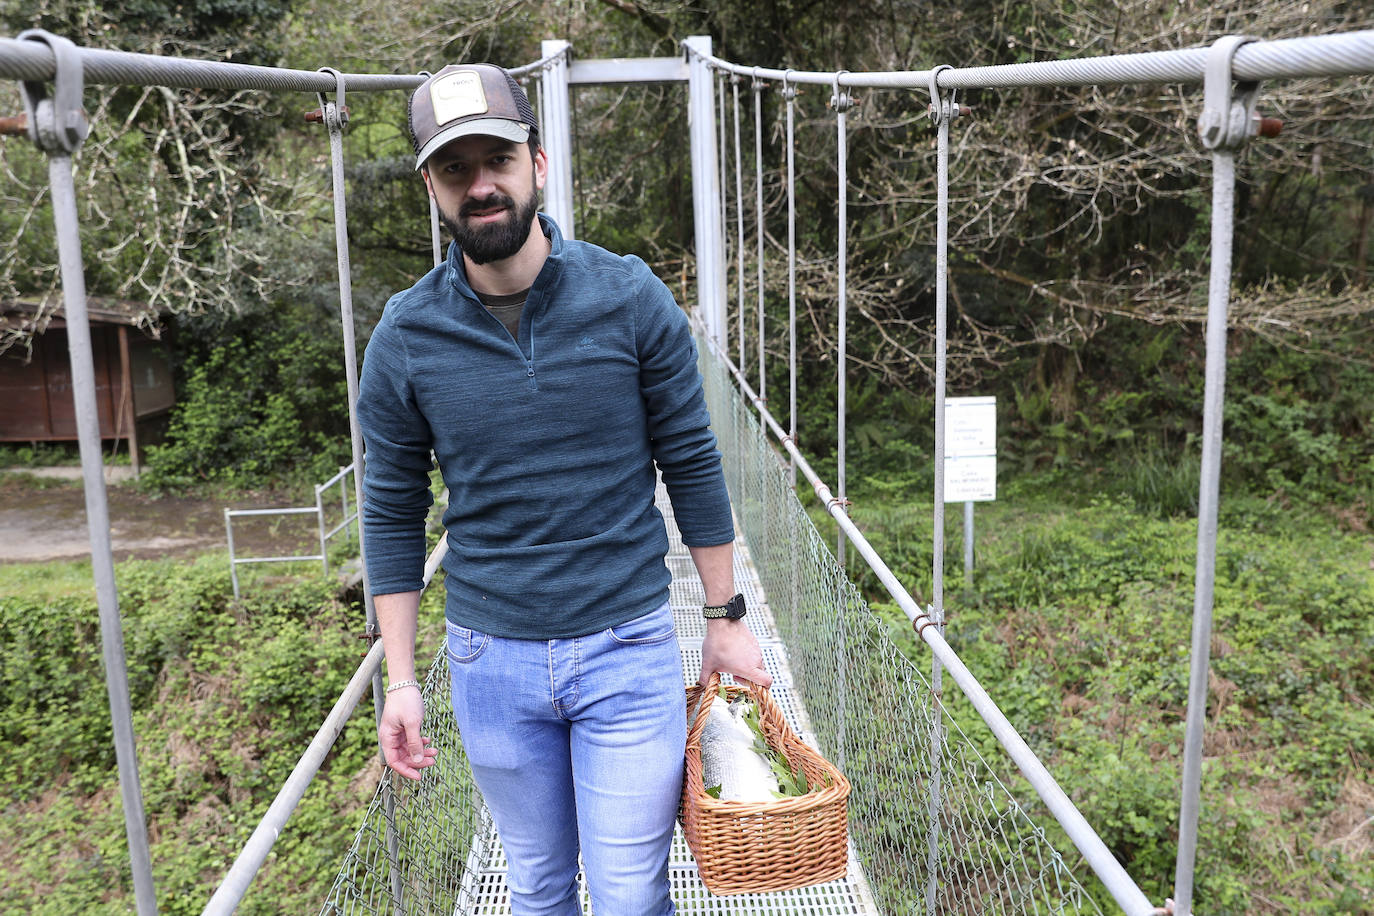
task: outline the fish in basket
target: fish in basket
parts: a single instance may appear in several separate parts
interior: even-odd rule
[[[693,685],[687,689],[689,723],[680,819],[704,885],[717,895],[781,891],[841,878],[847,871],[847,801],[851,786],[841,772],[796,735],[767,689],[747,682],[722,686],[717,673],[705,686]]]

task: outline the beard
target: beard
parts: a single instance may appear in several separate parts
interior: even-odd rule
[[[439,207],[439,219],[452,235],[464,255],[474,263],[480,265],[509,258],[521,249],[529,237],[530,228],[538,209],[537,193],[532,189],[528,197],[517,206],[513,198],[503,194],[493,194],[481,200],[467,200],[461,206],[456,216]],[[465,219],[476,213],[497,207],[506,209],[506,217],[497,223],[481,226],[470,226]]]

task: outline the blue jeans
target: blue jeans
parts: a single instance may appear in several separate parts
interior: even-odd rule
[[[667,864],[681,788],[686,725],[683,673],[671,611],[666,603],[653,612],[607,630],[572,639],[528,640],[495,637],[448,623],[447,646],[455,717],[479,788],[492,814],[508,860],[508,882],[513,916],[581,916],[577,882],[579,847],[595,916],[671,916],[675,911],[669,892]]]

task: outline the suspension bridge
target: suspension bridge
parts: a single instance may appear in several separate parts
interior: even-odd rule
[[[542,134],[552,164],[545,209],[575,238],[569,92],[576,85],[648,82],[684,84],[689,124],[696,268],[695,302],[686,303],[697,325],[701,367],[741,535],[735,576],[760,612],[750,618],[775,679],[775,694],[797,732],[845,770],[854,788],[849,807],[850,869],[842,880],[778,894],[714,897],[696,880],[690,855],[679,840],[669,863],[680,913],[859,914],[1168,912],[1191,914],[1213,585],[1237,150],[1261,128],[1254,105],[1261,81],[1374,73],[1374,31],[1273,41],[1228,36],[1205,48],[1024,64],[874,73],[779,70],[735,64],[713,56],[709,38],[687,39],[681,57],[606,61],[574,59],[568,42],[545,41],[542,59],[511,71],[535,83]],[[950,137],[958,89],[1202,82],[1205,93],[1196,126],[1213,166],[1212,225],[1194,622],[1174,899],[1151,900],[1125,870],[995,704],[996,684],[982,685],[943,638],[945,365]],[[846,119],[855,89],[922,91],[937,137],[934,596],[920,606],[847,516],[845,495],[846,263]],[[27,115],[0,128],[24,133],[46,153],[69,338],[97,598],[136,902],[142,915],[157,912],[114,582],[72,165],[88,129],[81,98],[86,83],[317,93],[331,151],[341,316],[351,412],[357,378],[342,140],[346,92],[409,91],[422,76],[309,72],[79,48],[57,36],[35,31],[0,40],[0,76],[21,81]],[[444,753],[418,784],[383,778],[320,913],[506,913],[500,845],[467,772],[461,744],[444,696],[447,680],[442,651],[424,678],[431,732]],[[838,476],[834,490],[816,474],[796,444],[795,252],[793,97],[802,84],[829,89],[837,132]],[[746,364],[741,183],[736,171],[737,253],[736,341],[731,341],[725,221],[727,79],[734,79],[734,166],[741,168],[738,79],[778,89],[786,101],[790,402],[784,423],[772,415],[764,391],[763,309],[759,308],[757,390]],[[205,909],[206,914],[233,912],[347,719],[369,691],[381,701],[380,642],[368,655]],[[911,664],[874,617],[846,571],[856,561],[867,565],[929,651],[929,669]],[[699,667],[701,591],[679,539],[667,558],[685,671]],[[812,488],[837,528],[833,543],[816,528],[796,492],[801,479]],[[989,761],[978,750],[993,736],[1001,756]],[[351,430],[355,463],[364,458],[355,418]],[[440,256],[437,215],[430,212],[436,263]],[[442,544],[427,566],[427,581],[438,565]],[[366,584],[369,629],[376,624]]]

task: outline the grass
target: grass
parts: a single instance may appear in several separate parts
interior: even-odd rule
[[[47,605],[65,599],[85,597],[94,594],[91,564],[89,560],[73,560],[31,563],[0,564],[0,595],[28,604]]]

